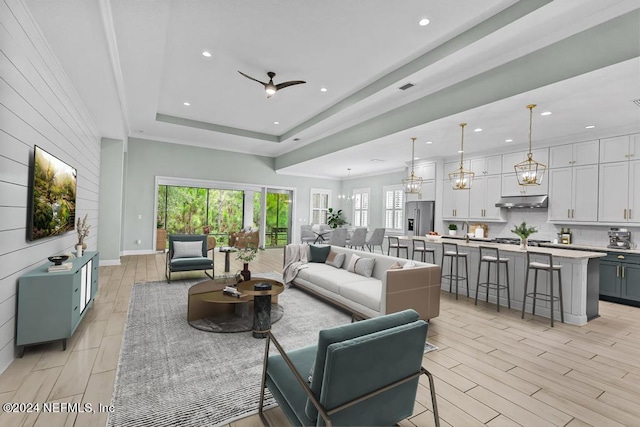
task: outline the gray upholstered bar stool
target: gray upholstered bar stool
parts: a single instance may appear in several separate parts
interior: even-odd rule
[[[499,311],[500,305],[500,289],[506,289],[508,307],[511,308],[510,301],[510,288],[508,266],[509,258],[500,258],[499,248],[484,246],[479,246],[479,255],[478,274],[475,298],[475,305],[477,305],[478,297],[478,291],[481,286],[486,287],[486,301],[488,304],[489,292],[492,288],[496,290],[496,297],[497,311]],[[505,266],[506,284],[500,282],[500,264]],[[486,265],[486,282],[480,282],[481,270],[484,262]],[[490,282],[490,273],[492,264],[495,266],[495,273],[496,275],[495,282]]]
[[[435,249],[426,247],[425,240],[412,239],[412,259],[414,259],[416,252],[420,253],[421,257],[421,262],[425,262],[426,254],[431,254],[432,263],[435,264]]]
[[[450,243],[442,242],[443,254],[441,262],[441,269],[442,273],[441,280],[449,280],[450,288],[451,293],[453,284],[455,280],[456,288],[456,299],[458,299],[458,293],[459,281],[465,280],[467,285],[467,297],[469,297],[468,265],[467,258],[468,254],[460,252],[456,243]],[[460,259],[464,260],[465,268],[465,276],[461,276],[459,272],[459,261]],[[444,274],[444,263],[446,258],[449,258],[449,274]],[[453,271],[455,263],[455,275]]]
[[[527,251],[527,261],[528,269],[526,270],[522,313],[521,318],[524,318],[527,297],[531,297],[533,301],[532,310],[532,314],[535,315],[536,299],[550,302],[550,315],[551,327],[554,327],[554,301],[559,301],[560,309],[561,322],[564,323],[564,314],[562,294],[562,290],[561,271],[562,265],[557,265],[553,264],[553,254],[540,252]],[[549,294],[537,292],[537,287],[538,271],[547,271],[549,279]],[[528,281],[530,270],[534,270],[534,291],[531,293],[527,293]],[[553,272],[557,272],[558,284],[558,296],[554,295],[554,287]],[[531,261],[532,256],[536,259],[541,258],[548,260],[548,262]]]
[[[399,259],[400,255],[400,249],[404,249],[406,253],[406,258],[408,258],[408,245],[400,243],[400,239],[398,237],[390,236],[388,238],[388,251],[387,255],[389,255],[391,250],[394,249],[396,250],[396,255]]]

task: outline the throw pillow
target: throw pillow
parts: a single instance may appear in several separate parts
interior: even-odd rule
[[[403,268],[401,264],[400,265],[397,261],[393,263],[388,269],[401,269]]]
[[[173,244],[174,251],[173,254],[173,259],[178,258],[183,258],[202,257],[202,249],[203,245],[201,241],[174,241]]]
[[[372,275],[375,262],[375,258],[361,258],[356,261],[355,266],[355,273],[361,275],[365,277],[371,277]]]
[[[332,246],[321,246],[309,245],[310,253],[310,257],[309,262],[321,263],[325,263],[330,252]]]
[[[330,252],[329,256],[325,262],[327,264],[332,266],[336,268],[341,268],[347,256],[343,253],[338,254],[334,252]]]
[[[355,266],[358,261],[360,258],[360,257],[354,254],[352,254],[347,268],[347,271],[355,273]]]

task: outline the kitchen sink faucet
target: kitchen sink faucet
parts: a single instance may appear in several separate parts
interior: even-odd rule
[[[466,227],[465,239],[466,243],[469,243],[469,226],[468,221],[464,221],[462,224],[461,229],[463,232],[465,229],[465,225]]]

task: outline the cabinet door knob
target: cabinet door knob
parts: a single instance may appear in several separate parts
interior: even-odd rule
[[[617,258],[620,259],[625,259],[624,255],[618,255]]]

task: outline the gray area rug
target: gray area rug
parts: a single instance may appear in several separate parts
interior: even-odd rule
[[[222,425],[257,412],[265,340],[253,338],[251,332],[221,334],[197,330],[187,324],[187,291],[189,287],[203,280],[185,281],[137,283],[133,285],[112,400],[115,410],[109,417],[107,425],[112,427],[133,426],[213,426]],[[350,316],[295,288],[289,288],[278,297],[284,311],[284,317],[271,329],[287,350],[317,343],[319,330],[351,322]],[[281,280],[279,273],[262,273],[255,276]],[[273,405],[275,401],[269,396],[266,404]]]

